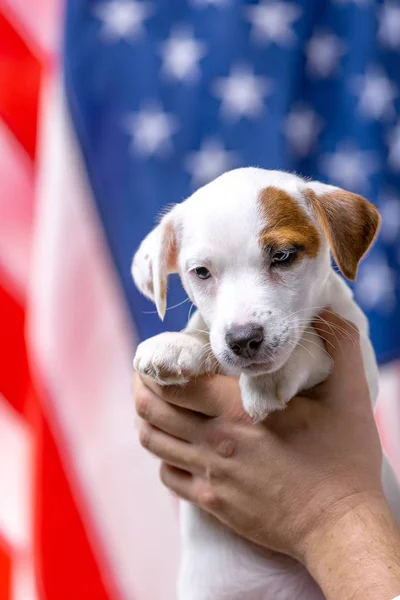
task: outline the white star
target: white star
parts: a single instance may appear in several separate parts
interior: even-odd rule
[[[382,8],[379,21],[379,25],[378,38],[382,45],[386,46],[394,50],[400,50],[400,6],[393,3],[386,2],[386,3]]]
[[[351,84],[352,89],[359,97],[358,111],[366,118],[371,119],[378,120],[395,116],[396,112],[392,102],[398,97],[397,88],[386,76],[381,68],[374,66],[367,69],[365,75],[355,76]]]
[[[164,112],[157,103],[150,103],[138,112],[132,114],[125,120],[125,129],[132,137],[131,147],[134,152],[140,156],[165,155],[170,151],[172,146],[170,137],[179,129],[177,118],[174,115]]]
[[[111,0],[108,2],[102,2],[94,7],[94,13],[97,18],[101,20],[103,24],[101,32],[103,38],[110,41],[114,41],[122,39],[132,40],[141,36],[144,33],[143,22],[153,14],[154,10],[152,6],[147,2],[139,2],[136,0]]]
[[[382,219],[380,234],[381,238],[387,243],[392,243],[396,241],[397,237],[400,233],[400,196],[394,195],[396,194],[390,191],[383,196],[380,203],[379,208]]]
[[[400,120],[395,127],[391,131],[388,136],[389,153],[388,160],[389,164],[394,171],[400,171]]]
[[[192,181],[193,187],[198,187],[207,183],[214,179],[223,173],[229,170],[239,163],[239,158],[236,152],[225,150],[221,142],[214,138],[209,137],[203,140],[200,150],[189,154],[185,162],[186,169],[192,176]]]
[[[286,136],[294,151],[298,156],[303,157],[307,156],[312,150],[315,145],[318,136],[323,128],[322,121],[318,115],[310,107],[303,105],[296,105],[289,114],[284,125],[284,129]]]
[[[291,46],[296,42],[297,38],[293,30],[294,23],[300,18],[302,11],[296,4],[284,2],[272,2],[265,0],[259,4],[246,9],[248,17],[246,18],[252,23],[252,36],[257,43],[264,44],[276,43],[279,46]]]
[[[201,8],[213,5],[217,7],[221,6],[228,3],[231,0],[190,0],[193,5]]]
[[[217,79],[214,84],[214,94],[222,100],[221,111],[222,116],[229,120],[236,120],[242,117],[255,118],[259,116],[264,109],[264,97],[271,95],[271,80],[263,76],[256,76],[248,65],[238,64],[232,67],[230,75],[226,77]]]
[[[390,313],[394,308],[396,303],[395,288],[395,273],[388,265],[384,256],[376,255],[361,265],[360,270],[355,289],[356,297],[366,309],[373,309],[383,313]]]
[[[162,71],[169,79],[177,79],[182,81],[186,79],[193,81],[199,76],[200,72],[198,63],[207,53],[205,44],[195,39],[189,30],[182,27],[174,29],[168,40],[163,43],[161,51],[163,62]]]
[[[376,152],[370,151],[362,151],[349,144],[346,144],[339,147],[338,151],[334,153],[324,155],[321,160],[321,167],[331,180],[347,189],[351,191],[356,191],[364,189],[368,186],[369,177],[379,169]]]
[[[320,30],[315,32],[306,47],[307,65],[307,69],[311,76],[318,78],[326,78],[336,74],[339,70],[339,64],[342,57],[346,52],[346,45],[336,36],[329,32]]]

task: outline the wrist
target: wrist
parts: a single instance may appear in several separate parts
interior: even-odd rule
[[[400,533],[386,500],[380,492],[369,492],[351,496],[333,506],[313,529],[305,539],[302,550],[302,560],[308,570],[321,587],[327,599],[344,600],[350,599],[377,600],[390,600],[400,594]]]

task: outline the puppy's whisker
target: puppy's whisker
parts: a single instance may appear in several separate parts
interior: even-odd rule
[[[289,319],[294,316],[302,312],[308,311],[321,310],[322,310],[326,307],[324,306],[312,306],[310,307],[301,309],[297,311],[293,312],[286,317],[286,319]]]
[[[205,330],[198,329],[192,328],[191,327],[190,332],[196,332],[200,333],[205,334],[208,336],[209,335],[209,331]]]
[[[298,345],[310,354],[311,357],[315,360],[316,360],[316,358],[314,354],[300,342],[298,342]]]
[[[330,359],[333,363],[333,360],[329,353],[326,349],[322,347],[317,343],[316,342],[305,337],[303,337],[304,341],[317,347],[318,349],[323,351]]]
[[[191,317],[191,313],[194,307],[194,304],[192,303],[189,309],[188,316],[187,320],[189,321]]]
[[[347,337],[355,346],[356,342],[356,341],[353,337],[350,332],[345,329],[337,324],[334,324],[327,321],[321,317],[318,317],[319,320],[327,325],[330,329],[333,335],[334,330],[342,335],[348,336]],[[316,330],[318,330],[317,327]]]
[[[358,328],[352,323],[353,322],[348,321],[338,314],[333,312],[328,309],[325,309],[326,314],[327,313],[335,316],[346,325],[350,327],[350,328],[354,330],[354,332],[358,334],[359,332]]]
[[[172,310],[184,304],[190,300],[187,296],[184,300],[170,307],[167,307],[166,309],[167,311]],[[152,311],[143,311],[142,314],[158,314],[156,310]]]
[[[316,337],[321,339],[328,344],[333,348],[335,348],[334,344],[329,340],[327,339],[321,334],[314,331],[310,331],[306,330],[307,331],[304,331],[303,335],[312,336]]]

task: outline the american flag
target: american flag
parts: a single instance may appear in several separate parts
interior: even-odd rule
[[[142,451],[136,439],[131,389],[132,359],[137,340],[184,325],[189,308],[178,280],[171,283],[169,305],[184,303],[169,312],[161,325],[152,305],[137,293],[130,279],[131,255],[165,205],[183,200],[192,190],[234,166],[254,165],[298,172],[363,194],[379,206],[384,220],[379,240],[361,268],[354,294],[370,318],[372,338],[382,367],[381,395],[377,415],[384,443],[400,474],[400,273],[400,6],[396,0],[173,0],[68,0],[65,7],[57,0],[0,0],[0,600],[174,600],[179,547],[176,507],[158,482],[157,463]]]

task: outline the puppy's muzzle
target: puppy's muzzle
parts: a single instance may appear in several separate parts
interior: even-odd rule
[[[232,326],[227,332],[225,338],[227,345],[235,355],[244,358],[254,358],[257,354],[261,346],[264,339],[264,332],[261,326],[250,323],[249,324],[237,326]]]

